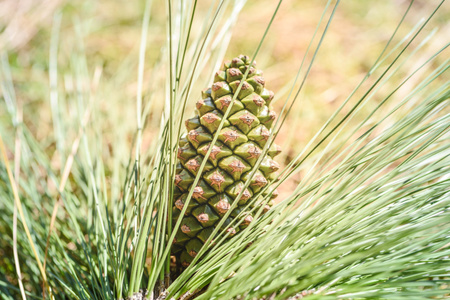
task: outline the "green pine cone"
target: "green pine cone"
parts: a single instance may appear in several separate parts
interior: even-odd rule
[[[194,189],[193,194],[182,221],[181,226],[175,237],[172,253],[183,268],[187,267],[199,251],[223,216],[227,213],[249,177],[252,168],[262,153],[262,149],[268,140],[276,115],[270,105],[275,93],[265,88],[265,82],[261,71],[250,65],[250,57],[240,55],[229,62],[224,63],[223,68],[215,74],[213,86],[202,93],[202,99],[197,102],[196,116],[185,121],[187,136],[180,139],[178,153],[179,162],[176,169],[173,215],[174,223],[179,217],[190,189],[217,130],[247,69],[250,68],[247,78],[235,100],[229,116],[219,134],[217,142],[213,147],[198,184]],[[279,146],[273,144],[240,199],[236,207],[224,223],[221,229],[228,231],[230,238],[241,229],[249,225],[253,218],[251,213],[246,214],[238,229],[229,227],[230,222],[241,212],[252,197],[268,184],[280,166],[272,159],[281,152]],[[277,196],[277,191],[272,191],[273,198]],[[266,204],[265,211],[270,208]]]

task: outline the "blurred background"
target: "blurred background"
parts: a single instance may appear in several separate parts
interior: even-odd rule
[[[0,4],[0,45],[7,57],[16,96],[23,110],[24,121],[47,153],[52,157],[52,167],[60,170],[62,164],[56,148],[68,149],[77,131],[77,126],[56,130],[52,118],[51,93],[59,94],[60,109],[76,120],[75,100],[85,84],[98,93],[96,110],[92,118],[92,125],[102,137],[105,162],[118,152],[130,153],[135,130],[138,57],[144,6],[144,1],[119,0],[79,1],[51,0],[2,0]],[[341,1],[300,96],[277,139],[284,149],[281,161],[286,162],[292,159],[345,99],[364,76],[389,39],[410,2],[398,0],[358,1],[358,0]],[[276,93],[275,111],[280,111],[327,1],[307,1],[285,0],[282,4],[257,58],[258,67],[264,70],[267,86]],[[161,109],[164,102],[164,72],[160,70],[161,54],[165,51],[166,37],[166,9],[164,1],[153,1],[151,12],[143,86],[144,104],[150,99],[161,98],[143,109],[148,109],[142,148],[151,147],[152,139],[160,129]],[[239,54],[253,54],[277,5],[277,1],[248,1],[237,20],[226,56],[231,58]],[[446,43],[450,34],[449,18],[450,10],[444,3],[425,35],[435,27],[439,29],[423,48],[423,55],[428,56]],[[396,38],[398,42],[424,17],[428,16],[439,1],[415,1]],[[209,8],[210,1],[198,1],[198,15],[193,24],[193,38],[201,26],[202,18]],[[212,80],[212,74],[204,74],[202,83],[196,83],[194,99],[188,103],[187,113],[192,110],[201,90]],[[13,128],[3,100],[0,106],[0,125],[4,133]],[[64,135],[68,143],[57,146],[53,137],[58,134]],[[373,101],[363,109],[370,111],[378,101]],[[78,80],[81,74],[89,74],[85,82]],[[299,174],[290,184],[294,185],[301,179]],[[283,187],[289,191],[290,187],[287,182]],[[416,65],[411,62],[411,71]]]

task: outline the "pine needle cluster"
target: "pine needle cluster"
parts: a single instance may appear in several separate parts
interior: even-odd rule
[[[316,26],[310,33],[310,42],[291,64],[296,66],[296,73],[277,90],[273,103],[279,116],[271,127],[259,159],[251,164],[252,175],[258,170],[275,139],[284,143],[280,170],[232,220],[222,218],[181,271],[174,271],[173,245],[184,218],[172,216],[176,189],[178,142],[186,132],[184,122],[192,115],[201,91],[214,82],[214,74],[228,57],[227,49],[239,48],[233,37],[237,29],[248,35],[255,35],[255,31],[238,27],[247,1],[208,1],[208,5],[195,1],[146,1],[142,6],[140,46],[113,68],[87,56],[86,36],[102,27],[94,20],[76,14],[70,20],[71,36],[64,35],[68,15],[74,7],[67,5],[55,10],[49,36],[39,36],[50,41],[45,58],[44,81],[33,73],[21,73],[18,44],[0,49],[0,212],[0,299],[372,299],[442,299],[450,296],[450,104],[448,42],[435,21],[447,17],[444,1],[411,2],[403,6],[401,16],[383,40],[381,50],[368,62],[363,76],[350,79],[354,87],[345,98],[335,100],[333,111],[304,144],[297,146],[300,127],[308,128],[306,107],[313,96],[308,91],[309,80],[326,44],[329,31],[340,25],[339,10],[343,3],[330,0],[321,4],[322,14],[315,16]],[[279,57],[269,57],[267,50],[284,3],[280,0],[271,4],[271,14],[248,54],[248,66],[257,60],[269,72]],[[184,201],[186,211],[207,162],[204,158]],[[231,110],[231,105],[217,123],[218,131],[210,136],[215,144]],[[273,190],[284,190],[270,210],[259,204],[271,201]],[[251,223],[241,226],[247,213],[253,216]],[[243,179],[244,189],[250,185],[253,176]],[[230,228],[240,232],[229,239]],[[212,146],[203,156],[211,156]],[[236,85],[237,95],[243,87]]]

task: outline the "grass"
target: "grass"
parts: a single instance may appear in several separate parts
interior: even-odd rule
[[[2,157],[0,168],[0,207],[5,216],[0,221],[0,294],[2,299],[30,298],[71,299],[112,299],[130,296],[142,288],[177,299],[248,299],[302,297],[309,299],[415,299],[444,298],[449,296],[449,150],[448,25],[449,11],[441,1],[394,3],[380,0],[376,5],[354,1],[329,1],[325,3],[286,1],[267,3],[238,1],[180,2],[148,0],[131,5],[118,2],[56,2],[46,9],[39,3],[17,7],[12,0],[1,4],[12,13],[2,19],[0,40],[5,41],[1,56],[0,141]],[[273,184],[281,189],[278,204],[264,216],[257,205],[254,212],[259,218],[228,243],[219,229],[215,234],[216,245],[199,253],[197,261],[169,285],[171,232],[181,224],[170,221],[177,142],[183,130],[182,121],[190,116],[201,89],[211,84],[211,76],[224,59],[243,52],[257,60],[270,89],[276,90],[275,110],[281,113],[271,137],[284,147],[279,181]]]

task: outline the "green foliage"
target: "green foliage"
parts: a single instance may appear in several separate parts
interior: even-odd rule
[[[213,235],[215,244],[207,243],[191,265],[177,278],[170,279],[170,248],[180,221],[170,223],[177,143],[183,131],[183,123],[201,90],[211,84],[213,72],[222,62],[229,44],[235,48],[231,32],[246,1],[212,1],[207,9],[195,1],[167,1],[163,26],[154,25],[163,10],[159,2],[147,0],[144,7],[140,47],[114,67],[92,62],[83,41],[99,25],[73,13],[70,5],[55,13],[50,36],[48,67],[35,72],[49,75],[48,88],[39,76],[20,73],[19,49],[1,53],[1,80],[0,129],[2,162],[0,166],[0,235],[0,298],[5,299],[29,298],[80,299],[114,299],[130,296],[143,288],[169,298],[194,297],[201,299],[245,299],[303,297],[309,299],[363,298],[408,299],[446,298],[449,294],[450,262],[448,236],[450,229],[450,125],[448,69],[448,42],[436,42],[437,32],[429,29],[440,13],[443,2],[429,4],[421,11],[413,0],[384,41],[385,46],[367,66],[367,73],[306,145],[292,148],[277,182],[259,192],[269,202],[271,188],[291,184],[281,201],[265,215],[258,205],[251,209],[258,218],[231,240],[217,227]],[[277,135],[288,145],[299,132],[286,129],[294,123],[306,127],[299,117],[308,98],[308,82],[333,27],[338,25],[339,1],[327,1],[303,58],[291,62],[298,66],[298,74],[278,93],[277,106],[281,112],[263,152],[267,151]],[[283,5],[281,1],[271,7],[273,14],[258,37],[260,43],[251,45],[251,60],[266,55],[265,48]],[[151,32],[167,31],[167,40],[160,42]],[[72,29],[71,36],[63,35],[69,14]],[[29,80],[30,98],[22,86],[21,78]],[[411,13],[424,18],[408,26]],[[129,78],[137,72],[137,82],[130,88]],[[219,127],[219,131],[231,110],[230,105]],[[254,173],[262,161],[262,155],[253,168]],[[185,209],[192,196],[192,189],[186,200]],[[205,159],[195,180],[199,180]],[[238,217],[230,226],[239,226]]]

